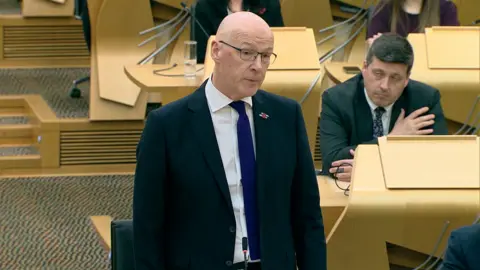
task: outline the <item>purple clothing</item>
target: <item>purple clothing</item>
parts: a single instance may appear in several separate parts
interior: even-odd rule
[[[390,21],[392,10],[392,4],[386,4],[377,14],[377,10],[373,11],[372,17],[367,29],[367,39],[378,33],[386,33],[391,32]],[[446,0],[440,0],[440,26],[458,26],[459,24],[456,5],[452,1]],[[399,23],[397,26],[397,34],[406,37],[410,33],[418,33],[419,15],[415,14],[409,14],[402,10],[400,14],[400,20],[404,22],[403,26]]]

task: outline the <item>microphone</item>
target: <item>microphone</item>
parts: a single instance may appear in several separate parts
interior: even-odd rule
[[[184,10],[191,15],[191,17],[193,20],[200,28],[207,38],[207,40],[210,36],[203,26],[202,25],[197,19],[195,13],[195,8],[192,9],[187,7],[186,3],[184,2],[182,2],[180,3]],[[192,27],[192,36],[195,37],[195,27]]]
[[[248,264],[247,256],[248,246],[248,241],[247,237],[243,237],[242,240],[242,249],[244,256],[244,270],[247,270]]]
[[[447,250],[448,246],[446,246],[442,253],[434,262],[427,270],[431,270],[444,256]],[[478,215],[476,219],[472,224],[472,226],[478,224],[480,221],[480,215]],[[443,262],[442,262],[437,269],[437,270],[441,270],[442,264],[443,266]]]
[[[436,245],[435,243],[434,249],[433,251],[425,261],[420,265],[413,269],[414,270],[418,270],[422,269],[432,260],[440,245],[441,241],[443,238],[450,224],[450,221],[446,221],[442,231],[438,239]],[[435,265],[435,261],[434,264],[430,265],[429,269]]]

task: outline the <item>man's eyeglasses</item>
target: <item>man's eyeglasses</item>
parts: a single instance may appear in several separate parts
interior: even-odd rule
[[[240,58],[245,61],[255,61],[258,55],[259,57],[259,54],[261,58],[261,62],[265,64],[270,64],[270,65],[274,63],[277,57],[278,56],[274,53],[263,53],[259,52],[249,49],[242,49],[229,44],[223,41],[219,41],[219,42],[228,46],[236,50],[240,53]]]

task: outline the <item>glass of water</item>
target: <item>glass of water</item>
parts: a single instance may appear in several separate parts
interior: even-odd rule
[[[197,47],[197,42],[195,41],[190,41],[190,40],[184,42],[185,46],[184,57],[184,73],[185,77],[195,77],[196,75],[197,53],[196,54]]]

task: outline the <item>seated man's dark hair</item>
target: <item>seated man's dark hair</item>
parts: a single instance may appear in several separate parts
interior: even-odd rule
[[[369,50],[367,54],[366,61],[367,65],[371,64],[374,56],[379,60],[383,62],[392,63],[398,63],[407,65],[407,72],[409,75],[413,65],[414,59],[413,49],[411,45],[406,38],[400,36],[396,34],[390,33],[386,33],[375,39]]]

